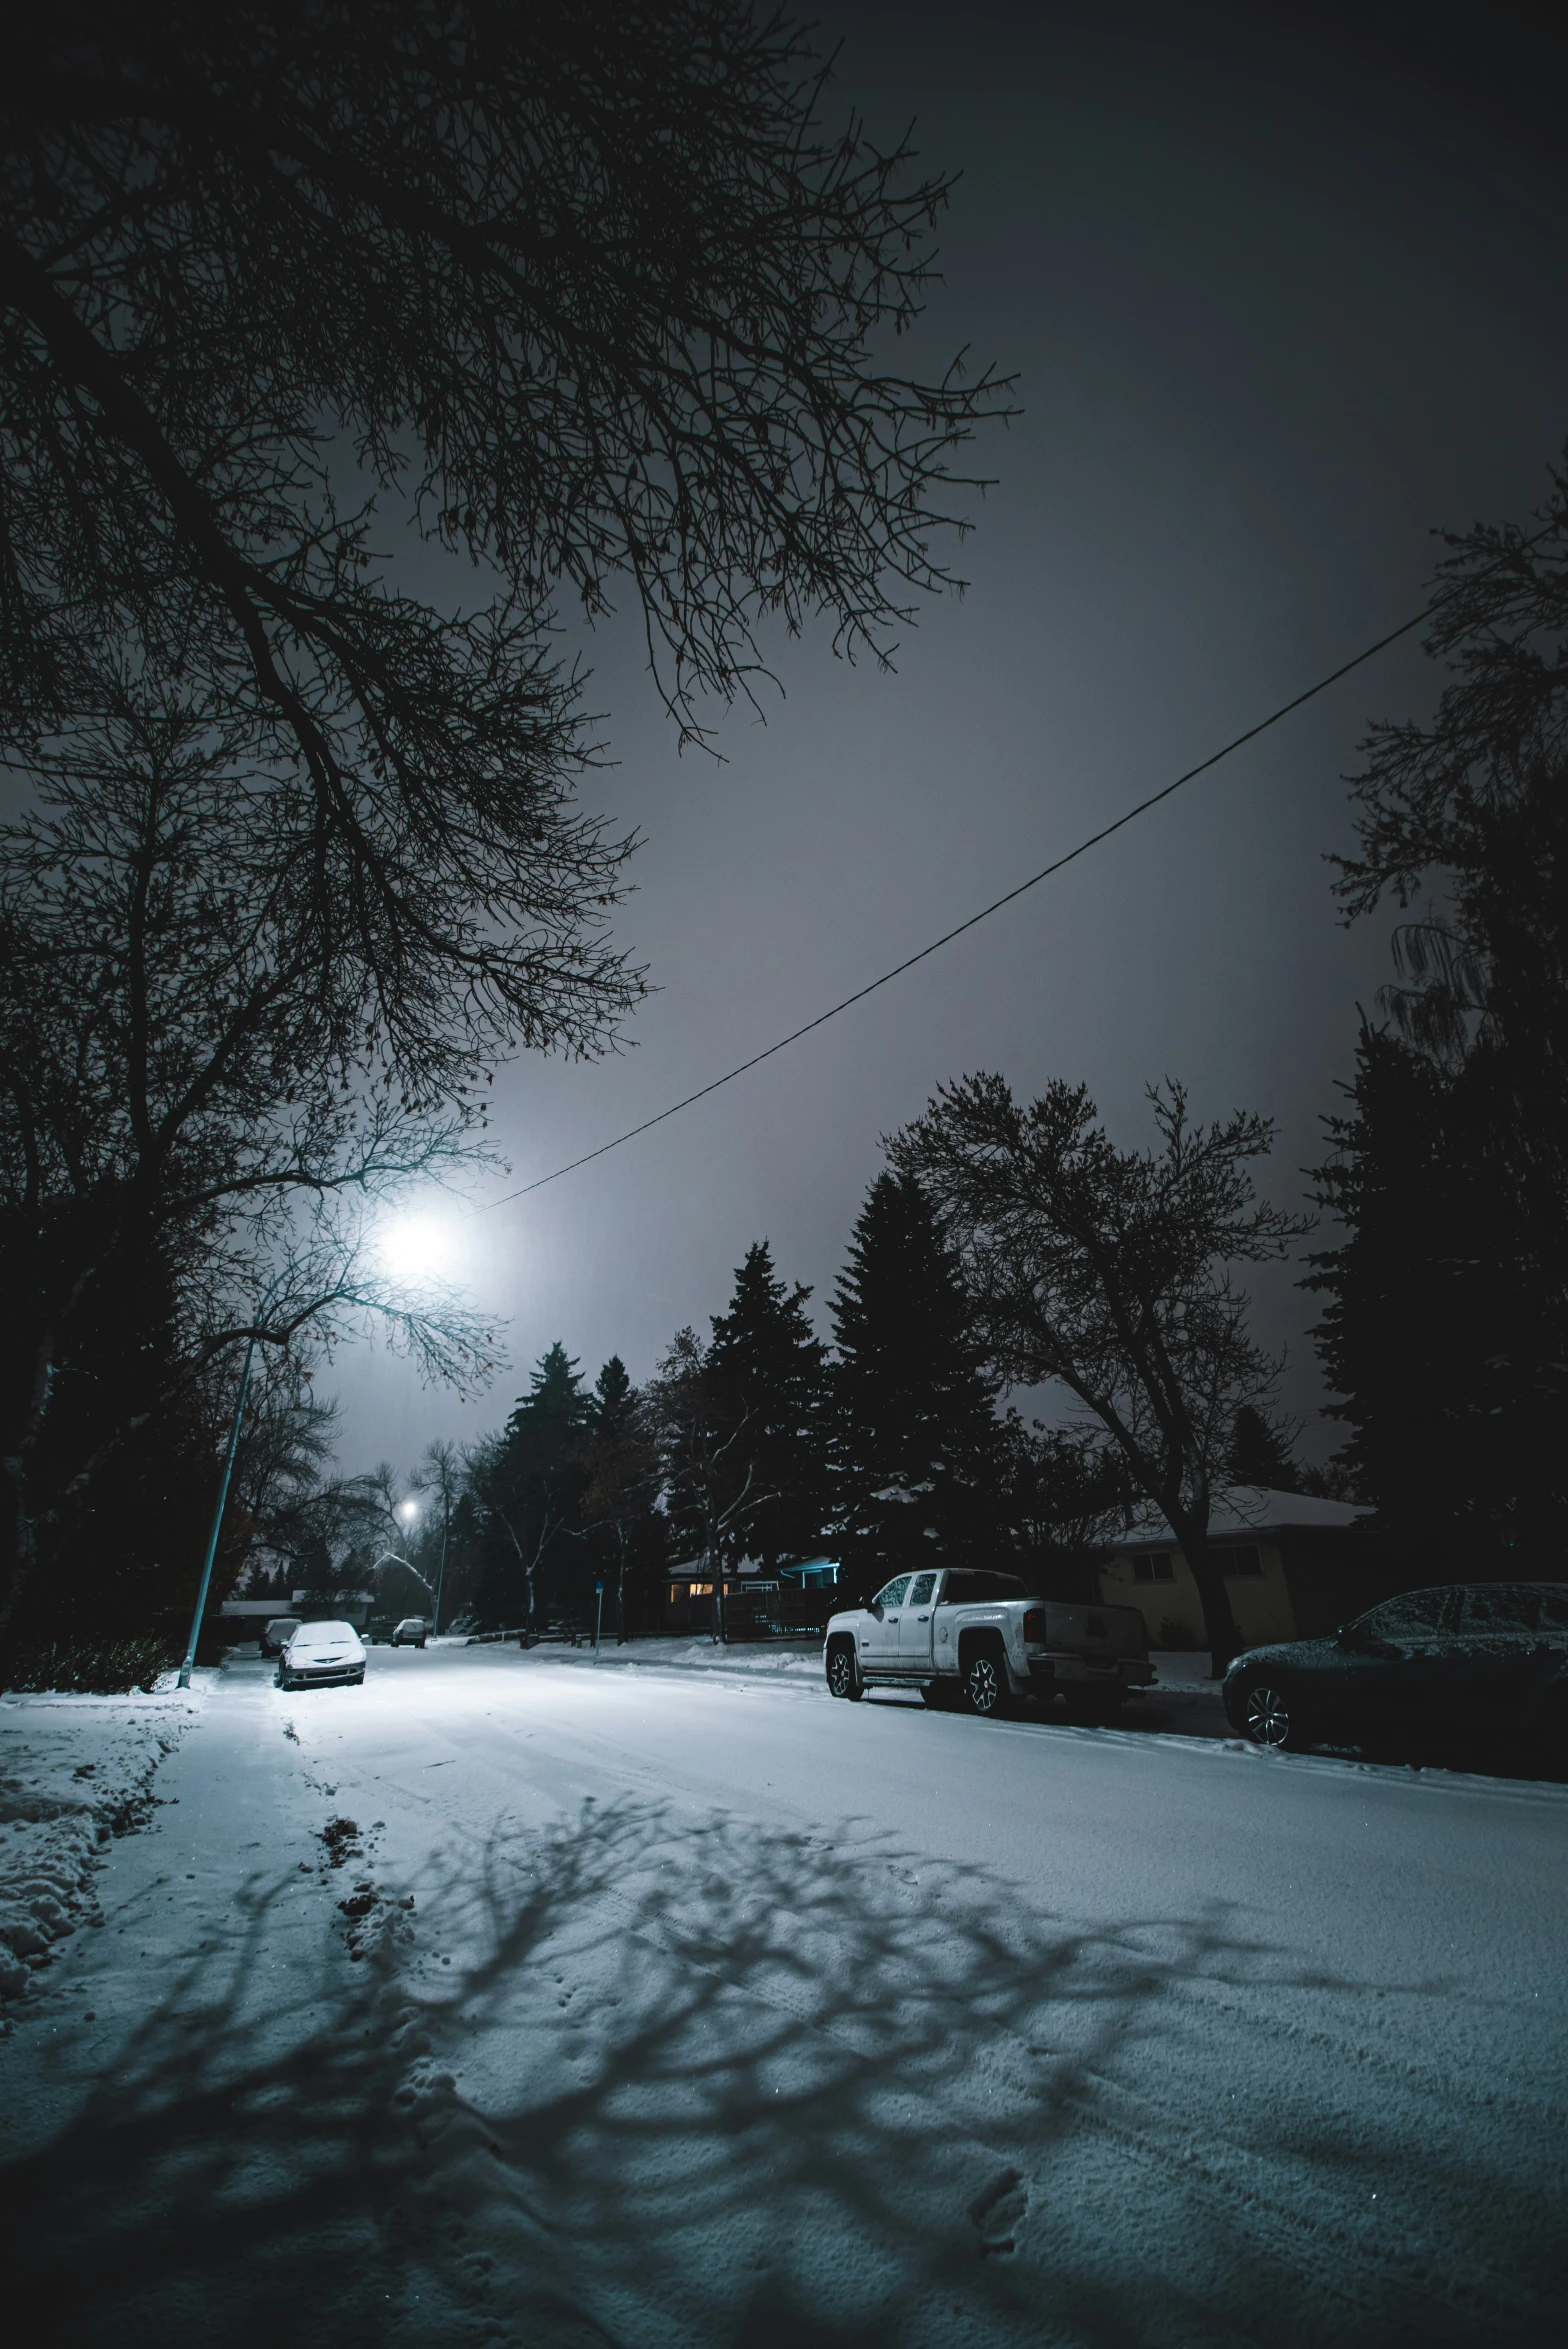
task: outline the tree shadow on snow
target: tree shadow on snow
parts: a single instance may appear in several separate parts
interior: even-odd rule
[[[975,2342],[1373,2344],[1522,2340],[1565,2274],[1456,2281],[1453,2216],[1520,2192],[1503,2131],[1457,2155],[1454,2130],[1424,2126],[1406,2063],[1367,2083],[1366,1991],[1298,1974],[1224,1918],[1127,1920],[1083,1935],[1029,1913],[996,1880],[845,1834],[831,1840],[630,1804],[588,1807],[569,1830],[499,1837],[418,1886],[418,1937],[391,1903],[366,1920],[365,1963],[338,1949],[271,2009],[255,1990],[279,1890],[254,1886],[222,1954],[190,1962],[49,2150],[0,2172],[30,2291],[72,2343],[505,2341],[763,2349]],[[1369,2181],[1387,2177],[1451,2239],[1424,2255],[1383,2252]],[[1331,2104],[1288,2051],[1304,2029],[1352,2084]],[[1554,2227],[1520,2213],[1544,2270]]]

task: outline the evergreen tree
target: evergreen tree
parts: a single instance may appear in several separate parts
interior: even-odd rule
[[[1226,1462],[1226,1474],[1233,1483],[1289,1493],[1305,1493],[1314,1490],[1319,1480],[1296,1459],[1288,1427],[1255,1405],[1244,1404],[1235,1415]]]
[[[834,1513],[842,1576],[854,1591],[866,1596],[899,1566],[957,1560],[988,1550],[998,1537],[999,1430],[994,1411],[996,1388],[981,1366],[958,1268],[943,1242],[929,1201],[916,1179],[884,1171],[874,1182],[855,1226],[847,1264],[831,1303],[839,1358],[834,1368],[835,1431],[831,1457]]]
[[[552,1604],[572,1603],[581,1612],[583,1561],[571,1555],[585,1476],[583,1441],[589,1408],[576,1361],[557,1340],[537,1362],[529,1393],[520,1398],[502,1433],[477,1447],[471,1466],[471,1481],[485,1529],[486,1566],[477,1601],[480,1618],[497,1625],[535,1624]]]
[[[742,1450],[748,1421],[732,1382],[716,1374],[712,1346],[706,1346],[689,1325],[676,1333],[649,1386],[647,1400],[656,1443],[670,1541],[676,1555],[702,1559],[711,1572],[714,1639],[725,1639],[724,1576],[746,1551],[746,1536],[758,1490],[753,1466]]]
[[[629,1636],[632,1613],[644,1613],[651,1577],[663,1569],[667,1523],[656,1507],[660,1483],[660,1463],[651,1414],[618,1355],[603,1364],[590,1399],[582,1455],[585,1477],[581,1508],[591,1562],[607,1584],[606,1622],[614,1627],[618,1644]]]
[[[1318,1171],[1319,1199],[1345,1227],[1342,1243],[1313,1257],[1309,1285],[1328,1299],[1314,1338],[1341,1417],[1351,1430],[1342,1458],[1383,1522],[1385,1539],[1434,1578],[1517,1564],[1519,1548],[1553,1556],[1568,1490],[1560,1432],[1560,1392],[1553,1377],[1551,1300],[1519,1242],[1516,1192],[1508,1169],[1500,1164],[1474,1070],[1449,1071],[1401,1038],[1365,1027],[1360,1039],[1350,1115],[1328,1120],[1335,1155]]]
[[[1322,1173],[1325,1200],[1347,1224],[1346,1243],[1318,1260],[1316,1285],[1332,1299],[1321,1330],[1325,1364],[1353,1431],[1349,1452],[1394,1536],[1435,1548],[1452,1569],[1518,1571],[1524,1553],[1554,1571],[1568,1482],[1562,1427],[1568,1400],[1568,821],[1568,479],[1558,476],[1535,529],[1481,528],[1450,542],[1429,648],[1452,672],[1433,721],[1375,728],[1357,784],[1359,854],[1342,862],[1341,894],[1353,914],[1372,911],[1387,898],[1419,912],[1394,933],[1398,981],[1383,997],[1395,1033],[1362,1035],[1351,1116],[1331,1122],[1335,1159]]]
[[[600,1369],[587,1410],[588,1419],[597,1434],[607,1437],[618,1436],[635,1415],[637,1403],[636,1391],[620,1355],[612,1355]]]
[[[729,1400],[729,1412],[739,1432],[736,1450],[751,1475],[751,1496],[739,1534],[739,1547],[771,1572],[780,1562],[809,1556],[821,1542],[827,1505],[826,1467],[825,1352],[804,1309],[812,1291],[798,1284],[791,1291],[776,1273],[767,1241],[752,1245],[738,1269],[729,1312],[713,1318],[707,1365]]]

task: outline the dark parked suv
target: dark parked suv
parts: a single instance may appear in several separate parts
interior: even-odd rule
[[[1533,1767],[1553,1776],[1568,1770],[1568,1583],[1493,1583],[1420,1590],[1383,1602],[1330,1637],[1253,1649],[1236,1658],[1225,1679],[1223,1701],[1234,1729],[1261,1745],[1295,1748],[1316,1743],[1427,1746],[1462,1743],[1518,1746]]]

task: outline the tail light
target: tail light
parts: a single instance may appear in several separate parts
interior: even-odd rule
[[[1044,1609],[1036,1608],[1026,1612],[1023,1627],[1023,1636],[1026,1643],[1047,1644],[1047,1617]]]

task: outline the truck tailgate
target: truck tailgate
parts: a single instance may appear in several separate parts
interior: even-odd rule
[[[1147,1631],[1142,1613],[1136,1608],[1046,1601],[1047,1644],[1050,1649],[1108,1658],[1141,1658],[1147,1655]]]

